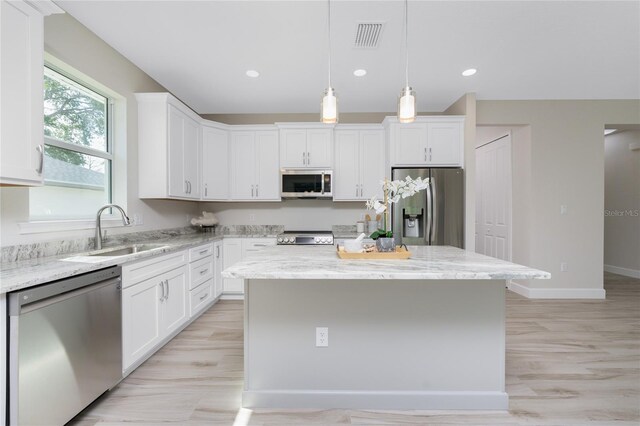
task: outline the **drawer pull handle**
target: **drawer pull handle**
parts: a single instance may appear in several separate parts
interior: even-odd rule
[[[208,268],[206,269],[204,269],[200,271],[200,275],[203,275],[208,272]]]
[[[205,293],[204,295],[200,297],[200,301],[204,300],[208,295],[208,293]]]
[[[204,249],[206,250],[202,250],[198,253],[202,255],[207,253],[208,251],[208,249]]]

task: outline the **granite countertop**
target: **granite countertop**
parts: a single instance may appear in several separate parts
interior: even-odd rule
[[[150,250],[123,256],[99,256],[93,257],[85,255],[92,253],[115,249],[119,247],[124,247],[132,244],[105,247],[101,250],[95,250],[85,253],[79,253],[45,257],[21,261],[2,263],[0,274],[0,294],[18,290],[88,272],[116,265],[120,265],[130,262],[192,247],[223,239],[223,236],[203,233],[178,236],[164,239],[150,239],[146,241],[136,241],[136,244],[150,244],[159,245],[160,247]]]
[[[345,260],[338,258],[335,247],[317,246],[274,246],[266,248],[223,271],[223,277],[228,278],[257,279],[412,279],[420,280],[439,279],[470,279],[474,280],[511,279],[550,279],[550,273],[448,246],[409,246],[412,257],[406,260]]]

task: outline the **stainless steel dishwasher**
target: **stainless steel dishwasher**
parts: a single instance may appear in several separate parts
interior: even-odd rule
[[[103,393],[118,383],[122,376],[121,285],[121,268],[116,266],[27,289],[9,294],[9,421],[11,425],[61,425],[67,422]]]

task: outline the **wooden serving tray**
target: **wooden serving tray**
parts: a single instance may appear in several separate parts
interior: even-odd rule
[[[384,260],[409,259],[411,256],[411,252],[404,246],[397,246],[395,252],[376,252],[350,253],[346,252],[342,246],[337,246],[337,253],[340,259],[358,259],[371,260],[375,259]]]

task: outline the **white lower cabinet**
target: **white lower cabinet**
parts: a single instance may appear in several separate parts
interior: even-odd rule
[[[196,246],[190,249],[152,257],[144,260],[123,265],[122,315],[123,351],[123,373],[127,374],[164,344],[209,306],[221,294],[222,250],[222,241]]]
[[[196,247],[190,250],[190,258],[192,261],[189,268],[190,272],[189,293],[189,306],[190,318],[203,311],[216,296],[214,292],[215,267],[214,248],[213,243],[209,243],[204,245]]]
[[[138,361],[148,355],[155,346],[186,322],[189,318],[186,298],[187,294],[187,266],[183,265],[174,269],[162,272],[155,276],[129,286],[123,289],[122,295],[123,319],[123,370],[126,370]],[[130,283],[123,281],[125,286]]]
[[[223,245],[223,241],[217,241],[213,243],[214,253],[214,297],[217,298],[222,294],[223,290],[223,283],[222,272],[224,268]]]
[[[224,238],[224,270],[248,256],[263,249],[268,246],[277,245],[276,238]],[[224,278],[223,293],[226,295],[235,296],[244,295],[244,279],[234,279]]]

